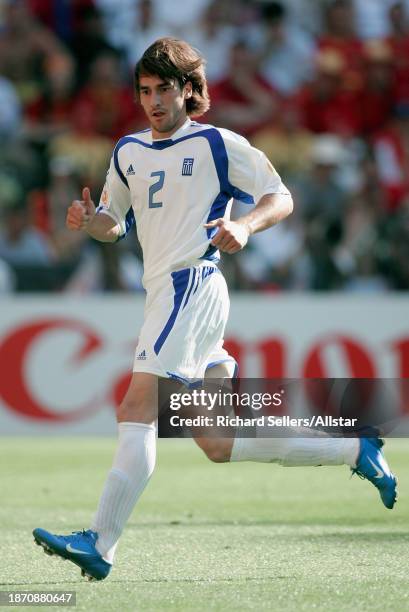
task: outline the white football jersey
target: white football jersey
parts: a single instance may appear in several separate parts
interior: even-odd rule
[[[202,259],[217,260],[220,252],[209,244],[218,228],[204,229],[204,224],[217,218],[228,217],[232,198],[250,204],[257,203],[263,195],[275,193],[289,194],[279,176],[264,154],[250,145],[246,139],[228,130],[194,122],[188,119],[183,126],[168,139],[154,140],[150,129],[121,138],[115,148],[97,212],[110,215],[120,227],[121,238],[125,236],[134,223],[143,252],[144,266],[144,285],[157,276],[193,265]]]

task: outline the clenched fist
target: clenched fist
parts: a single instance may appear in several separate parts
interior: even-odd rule
[[[66,225],[68,229],[75,230],[84,230],[95,215],[95,206],[92,200],[89,188],[85,187],[82,192],[82,200],[74,200],[68,209],[66,219]]]
[[[217,232],[211,241],[211,245],[215,246],[220,250],[229,254],[233,254],[243,249],[247,243],[249,236],[249,229],[247,225],[238,222],[226,220],[222,218],[219,218],[204,225],[205,228],[218,228]]]

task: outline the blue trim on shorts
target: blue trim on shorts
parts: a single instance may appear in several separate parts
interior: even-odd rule
[[[199,268],[197,271],[197,281],[194,288],[193,295],[195,294],[198,288],[200,283],[201,283],[201,271]],[[203,271],[203,268],[202,269]]]
[[[194,285],[196,285],[193,291],[193,295],[194,295],[199,287],[199,286],[204,280],[206,278],[212,274],[216,272],[220,272],[220,271],[217,267],[211,266],[205,266],[200,269],[197,270],[197,283],[193,282],[191,288],[192,289]],[[190,292],[189,290],[189,294],[190,296]],[[187,299],[186,302],[187,303]]]
[[[209,368],[213,367],[222,363],[230,362],[234,362],[235,366],[235,367],[232,378],[233,379],[237,378],[238,374],[238,364],[236,360],[235,359],[231,357],[226,357],[228,358],[221,359],[210,363],[206,365],[206,370]]]
[[[171,273],[175,293],[174,298],[174,306],[171,314],[160,335],[154,345],[154,350],[157,356],[173,327],[181,306],[185,294],[188,286],[190,274],[190,269],[188,268],[175,272]]]
[[[169,378],[176,381],[181,383],[185,386],[190,389],[195,389],[193,388],[201,387],[203,384],[203,379],[199,379],[192,381],[194,382],[189,382],[190,379],[185,378],[178,375],[174,373],[168,371],[166,372]]]
[[[189,389],[192,389],[200,387],[204,384],[204,379],[200,379],[194,380],[185,378],[169,371],[167,371],[167,376],[171,379],[181,383]],[[206,367],[206,370],[211,367],[212,367],[221,363],[229,362],[233,362],[235,365],[235,367],[231,381],[232,380],[236,379],[238,375],[238,365],[235,359],[230,357],[209,363]],[[192,380],[192,382],[188,381]]]
[[[196,276],[198,272],[196,269],[197,268],[192,268],[192,280],[190,284],[190,288],[189,288],[183,309],[185,308],[189,300],[194,284],[195,284]]]

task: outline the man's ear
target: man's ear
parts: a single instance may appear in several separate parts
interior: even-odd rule
[[[184,91],[185,99],[188,99],[192,97],[193,90],[192,89],[192,84],[189,80],[184,86]]]

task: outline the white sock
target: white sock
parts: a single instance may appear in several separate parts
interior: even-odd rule
[[[345,465],[355,466],[359,450],[359,438],[334,438],[324,434],[307,437],[296,437],[274,438],[262,437],[252,438],[236,437],[233,444],[230,461],[275,462],[287,467],[294,466]]]
[[[112,563],[117,543],[127,521],[137,501],[147,484],[155,466],[156,450],[156,431],[154,425],[130,422],[123,422],[118,424],[118,445],[111,470],[108,475],[91,528],[98,533],[97,549],[107,562]]]

